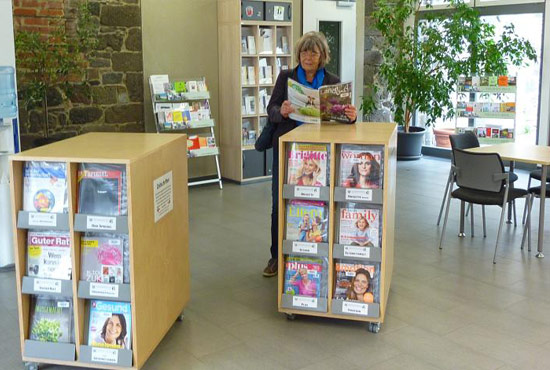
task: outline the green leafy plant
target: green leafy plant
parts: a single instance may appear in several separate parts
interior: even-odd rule
[[[33,337],[40,341],[57,343],[59,339],[62,335],[60,328],[60,322],[52,320],[45,319],[41,319],[33,325],[32,333]]]
[[[366,115],[372,112],[378,107],[377,94],[383,90],[387,90],[393,101],[394,120],[408,132],[412,116],[415,111],[425,114],[427,118],[426,125],[430,126],[438,118],[449,119],[455,116],[451,95],[455,90],[459,76],[494,75],[505,75],[508,71],[508,65],[522,66],[529,60],[536,60],[536,52],[528,41],[516,35],[513,25],[507,25],[500,36],[496,37],[495,27],[481,19],[479,11],[465,4],[463,0],[450,0],[446,10],[438,12],[421,12],[421,2],[416,0],[376,0],[376,8],[373,13],[374,25],[384,39],[380,46],[383,58],[376,81],[368,87],[369,93],[364,96],[361,108]]]
[[[97,29],[90,11],[88,3],[84,1],[78,8],[76,24],[76,30],[71,32],[67,31],[66,18],[60,18],[55,21],[55,29],[48,35],[32,31],[17,31],[15,39],[17,77],[20,94],[25,109],[29,110],[41,106],[43,116],[44,128],[44,136],[48,137],[49,130],[48,121],[48,92],[53,88],[58,87],[68,96],[71,92],[71,84],[82,79],[86,70],[85,60],[94,49],[97,42]]]

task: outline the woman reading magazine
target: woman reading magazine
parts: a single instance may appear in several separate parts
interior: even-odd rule
[[[295,53],[298,65],[293,69],[281,71],[278,77],[267,109],[270,122],[275,125],[275,131],[273,135],[272,190],[271,237],[271,257],[262,274],[267,277],[276,276],[278,267],[278,200],[279,188],[278,183],[279,175],[278,166],[279,150],[278,143],[280,137],[298,126],[302,123],[288,117],[294,111],[288,99],[287,87],[289,77],[301,84],[314,89],[318,89],[322,86],[336,84],[341,81],[337,76],[325,70],[325,65],[330,61],[330,52],[325,36],[321,33],[312,31],[305,34],[299,39],[295,46]],[[345,107],[345,114],[353,124],[357,117],[357,109],[352,105]]]

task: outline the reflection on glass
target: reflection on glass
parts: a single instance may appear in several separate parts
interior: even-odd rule
[[[331,59],[329,63],[325,66],[326,70],[338,76],[341,76],[340,69],[340,54],[341,46],[340,48],[341,34],[341,22],[329,21],[319,21],[319,31],[323,33],[326,37],[330,52]]]

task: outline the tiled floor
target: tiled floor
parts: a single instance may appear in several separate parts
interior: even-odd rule
[[[521,229],[506,225],[496,266],[491,263],[499,212],[498,206],[488,210],[488,237],[484,239],[478,226],[476,237],[457,238],[458,220],[458,202],[453,206],[443,251],[436,249],[440,228],[435,225],[449,164],[446,160],[426,158],[419,161],[398,163],[398,188],[395,263],[386,319],[379,334],[370,334],[362,323],[301,317],[289,322],[276,308],[276,279],[262,278],[261,272],[268,258],[270,194],[270,183],[239,186],[227,183],[223,191],[214,186],[190,189],[190,239],[192,274],[192,297],[184,321],[175,324],[144,367],[148,370],[181,369],[347,369],[550,369],[550,243],[545,260],[535,259],[534,252],[520,251]],[[0,273],[0,370],[21,369],[13,273]],[[527,178],[523,172],[519,185],[525,185]],[[480,225],[480,213],[477,208],[476,216]],[[545,238],[550,241],[550,226]],[[519,216],[523,206],[522,202],[518,207]]]

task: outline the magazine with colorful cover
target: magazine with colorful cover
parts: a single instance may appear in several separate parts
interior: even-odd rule
[[[81,239],[81,280],[92,282],[110,283],[123,284],[124,256],[124,240],[120,237],[110,237],[100,236],[101,234],[86,233]]]
[[[66,163],[57,162],[29,161],[25,163],[23,173],[23,210],[33,212],[67,213],[68,209],[66,167]]]
[[[369,264],[353,262],[335,262],[335,280],[334,299],[338,299],[359,301],[363,303],[379,303],[379,264]]]
[[[29,337],[31,340],[56,343],[70,343],[74,342],[73,316],[72,303],[70,298],[57,298],[45,295],[32,296],[31,305],[31,309]]]
[[[347,145],[341,145],[339,159],[339,186],[349,188],[379,189],[383,187],[383,148],[363,145]]]
[[[79,165],[78,176],[79,193],[78,204],[78,212],[86,214],[94,214],[110,216],[119,216],[127,214],[126,180],[126,172],[125,165],[113,164],[98,164],[82,163]]]
[[[328,208],[325,202],[320,201],[300,200],[289,200],[287,204],[286,225],[285,239],[288,240],[310,242],[319,243],[328,241],[327,233],[328,227]]]
[[[346,107],[352,104],[352,82],[322,86],[318,89],[310,88],[290,78],[287,83],[288,89],[288,97],[294,112],[289,115],[290,118],[300,122],[318,124],[322,121],[334,121],[347,123],[351,122],[345,114]]]
[[[70,236],[68,232],[45,231],[35,231],[29,230],[27,236],[27,272],[28,276],[35,277],[56,279],[67,280],[71,279],[72,270],[70,240]]]
[[[380,207],[370,205],[351,203],[341,203],[338,207],[338,231],[339,229],[338,238],[339,244],[373,247],[380,247],[381,224],[380,219],[381,211]]]
[[[98,300],[90,300],[89,324],[88,337],[88,345],[94,347],[101,347],[121,349],[131,349],[131,316],[131,307],[130,303]]]
[[[287,155],[287,184],[305,186],[328,186],[329,182],[329,150],[327,144],[303,143],[291,143]]]
[[[322,258],[286,256],[285,261],[284,294],[308,296],[313,297],[320,297],[323,277],[326,271]]]

